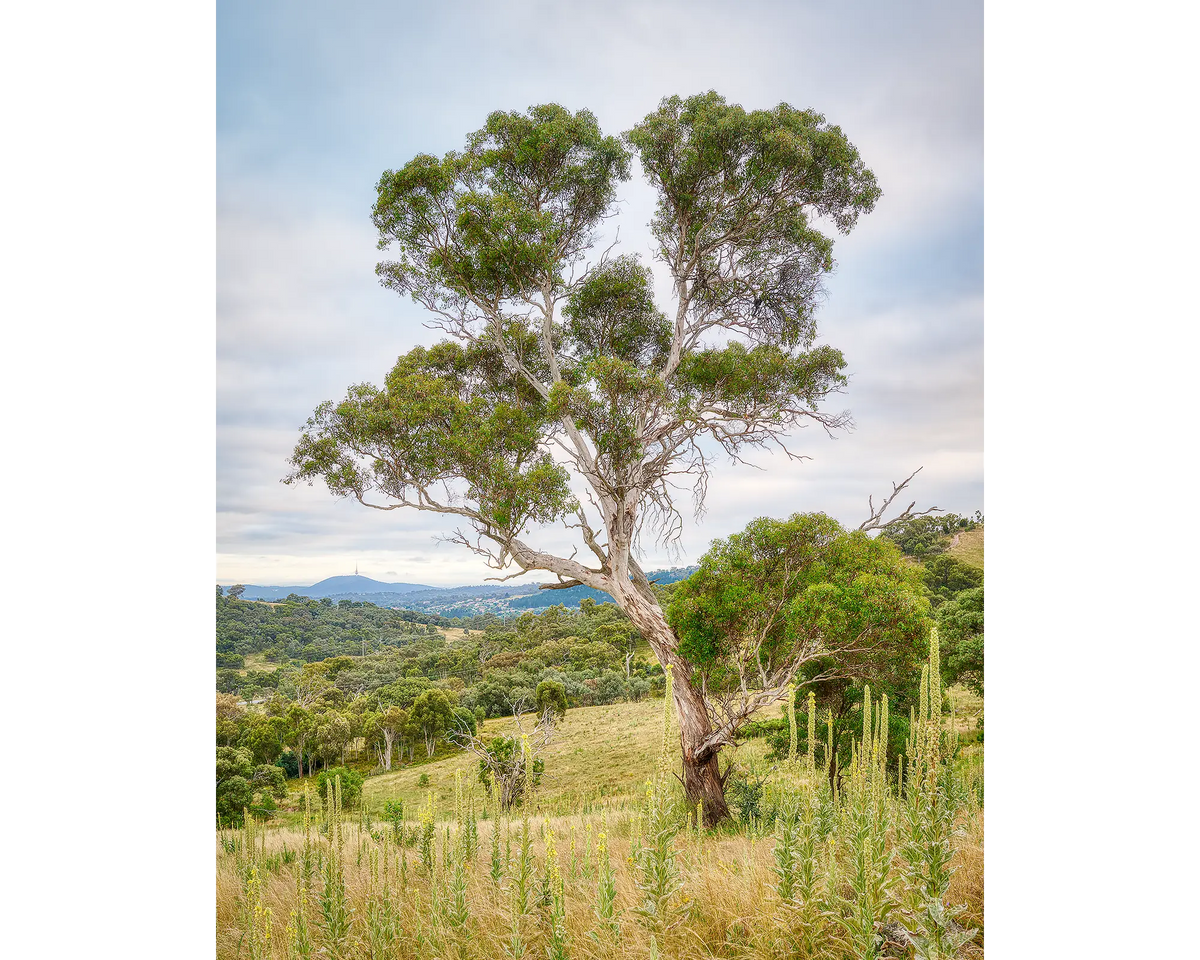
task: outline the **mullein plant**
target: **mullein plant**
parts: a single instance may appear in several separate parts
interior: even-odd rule
[[[501,853],[500,838],[501,825],[499,821],[493,821],[493,827],[491,833],[491,845],[490,868],[488,875],[492,881],[494,887],[498,888],[504,875],[505,863]]]
[[[593,853],[594,843],[592,822],[589,820],[585,822],[585,834],[584,849],[581,868],[583,876],[590,879],[594,877],[593,862]]]
[[[862,740],[855,744],[842,807],[842,826],[848,849],[850,898],[833,917],[847,936],[855,957],[861,960],[875,960],[882,942],[876,932],[888,919],[895,907],[892,890],[895,883],[891,869],[895,854],[889,843],[891,824],[891,794],[886,780],[887,700],[885,695],[875,713],[868,686],[864,691]]]
[[[956,788],[952,767],[947,762],[957,736],[945,729],[939,665],[939,640],[936,628],[931,633],[929,661],[923,669],[920,699],[906,748],[908,759],[902,794],[899,852],[904,880],[906,911],[918,960],[940,960],[957,956],[962,946],[973,938],[977,931],[964,929],[953,921],[963,908],[948,906],[945,900],[953,872],[953,842],[960,805],[960,791]]]
[[[340,777],[335,777],[332,783],[326,782],[326,815],[329,826],[329,849],[325,858],[323,889],[318,899],[321,907],[326,944],[332,956],[341,956],[351,929],[352,911],[346,892],[343,857],[343,845]]]
[[[664,731],[658,769],[654,778],[648,782],[634,856],[636,871],[635,881],[641,895],[641,902],[635,911],[652,934],[652,944],[656,946],[655,935],[661,936],[682,919],[683,906],[678,901],[683,884],[673,844],[679,831],[679,817],[669,782],[672,760],[671,734],[673,697],[672,690],[672,666],[667,665],[663,724]]]
[[[420,833],[419,838],[419,848],[420,860],[427,877],[431,877],[434,869],[434,845],[435,821],[433,791],[428,790],[426,804],[419,812]]]
[[[269,960],[271,953],[270,947],[272,916],[272,909],[264,904],[262,890],[262,881],[259,876],[257,866],[251,864],[247,883],[246,936],[251,960]]]
[[[393,903],[386,869],[388,860],[385,853],[383,860],[384,870],[381,880],[380,857],[378,849],[370,849],[369,854],[369,883],[365,913],[367,939],[367,954],[370,960],[382,960],[390,955],[393,945],[401,935],[400,919]]]
[[[778,906],[776,918],[780,934],[773,952],[779,954],[811,956],[813,945],[817,940],[817,926],[821,912],[816,889],[818,861],[818,845],[812,791],[806,785],[799,796],[776,818],[775,843],[773,850]]]
[[[531,842],[528,813],[523,811],[521,835],[510,879],[510,932],[508,941],[505,946],[506,953],[513,960],[521,960],[525,952],[525,943],[523,933],[524,919],[530,908],[530,896],[533,883],[533,869],[531,851]]]
[[[815,749],[816,739],[816,702],[815,693],[810,690],[808,694],[807,709],[807,741],[806,764],[808,776],[810,781],[815,773],[816,765]]]
[[[789,727],[789,748],[788,759],[790,763],[795,763],[797,752],[797,727],[795,715],[795,684],[789,684],[787,688],[787,716]]]
[[[468,839],[465,833],[459,837],[458,847],[453,858],[452,867],[447,870],[447,878],[448,890],[446,900],[446,918],[449,925],[460,929],[465,927],[470,916],[470,908],[467,896],[468,881],[467,864],[467,853]]]
[[[596,942],[609,942],[615,945],[619,941],[620,930],[618,912],[616,906],[616,885],[615,872],[610,861],[606,831],[601,831],[597,836],[596,857],[597,887],[595,912],[598,922],[598,927],[589,934]]]
[[[307,784],[304,790],[304,802],[303,821],[304,839],[301,864],[302,880],[303,886],[307,886],[311,881],[315,864],[316,857],[311,838],[312,810],[312,798]]]
[[[579,863],[577,857],[577,834],[576,825],[572,822],[570,837],[570,871],[573,879],[579,878]]]
[[[550,828],[547,832],[545,857],[546,861],[546,878],[549,896],[546,906],[546,949],[549,960],[568,960],[567,945],[565,894],[564,881],[561,873],[554,831]]]
[[[448,874],[452,866],[454,858],[450,827],[446,826],[443,831],[442,848],[442,862],[443,874]]]
[[[308,893],[303,875],[297,875],[297,906],[289,915],[286,938],[286,945],[288,960],[307,960],[314,954],[314,947],[308,924],[307,913]]]
[[[513,896],[514,912],[521,916],[530,912],[530,896],[533,884],[533,864],[531,850],[532,843],[527,813],[523,818],[519,843],[511,880],[511,888]]]
[[[287,932],[287,951],[289,959],[300,958],[304,960],[312,956],[314,948],[309,928],[307,915],[309,895],[308,886],[312,879],[315,858],[311,838],[312,813],[311,808],[311,794],[306,784],[304,795],[304,806],[303,819],[304,839],[299,870],[296,877],[297,885],[296,909],[291,912]]]

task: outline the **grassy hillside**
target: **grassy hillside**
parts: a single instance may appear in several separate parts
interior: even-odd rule
[[[558,727],[554,739],[542,754],[547,768],[537,795],[540,802],[552,807],[567,799],[624,796],[638,792],[654,771],[661,743],[663,699],[651,699],[640,702],[570,709]],[[474,784],[479,763],[472,754],[460,753],[445,759],[369,778],[363,786],[368,809],[381,811],[386,800],[402,798],[407,809],[416,809],[431,788],[439,807],[453,806],[456,771],[464,771],[464,785]],[[743,765],[766,753],[766,741],[754,739],[735,750],[723,751],[722,755]],[[482,738],[511,734],[513,720],[500,718],[483,722]],[[762,712],[758,719],[782,715],[782,708],[778,704]],[[430,777],[427,788],[416,785],[422,775]],[[532,728],[532,716],[526,726]]]
[[[874,924],[851,943],[861,898],[854,881],[856,833],[855,810],[876,793],[850,774],[836,800],[797,767],[774,774],[769,796],[820,799],[801,818],[812,833],[828,828],[830,841],[814,847],[808,860],[818,909],[806,917],[802,900],[780,903],[782,830],[770,817],[751,826],[727,823],[715,830],[696,830],[671,776],[647,793],[662,734],[662,699],[570,710],[546,756],[547,774],[533,804],[509,818],[497,818],[494,804],[483,805],[472,758],[452,757],[368,780],[364,788],[371,819],[349,811],[335,832],[316,820],[307,832],[295,821],[277,820],[264,827],[219,833],[216,878],[217,959],[296,956],[296,944],[347,960],[448,958],[486,960],[507,955],[609,960],[731,960],[791,956],[838,960],[879,954]],[[968,783],[952,832],[947,824],[936,836],[953,850],[953,873],[942,902],[964,905],[954,919],[973,934],[956,955],[973,960],[984,957],[982,745],[975,744],[953,770]],[[891,918],[913,929],[918,922],[901,897],[906,884],[920,884],[924,861],[909,866],[892,840],[881,834],[896,881]],[[416,816],[427,792],[414,786],[421,773],[429,774],[436,805],[428,831],[428,866],[423,865],[421,821]],[[407,800],[403,839],[378,819],[384,801],[394,796]],[[454,771],[464,771],[463,788],[475,796],[474,812],[455,812]],[[742,768],[760,757],[766,743],[758,739],[728,754]],[[883,788],[895,823],[901,825],[904,810],[890,785]],[[793,837],[791,882],[798,885],[804,854]],[[469,850],[461,823],[473,824],[478,842]],[[827,828],[819,826],[818,809],[833,803]],[[504,732],[512,721],[492,720],[485,733]],[[528,824],[528,856],[522,853],[521,834]],[[344,926],[333,935],[328,916]]]
[[[952,556],[963,562],[982,569],[984,568],[984,527],[979,527],[974,530],[959,532],[957,542],[946,551]]]

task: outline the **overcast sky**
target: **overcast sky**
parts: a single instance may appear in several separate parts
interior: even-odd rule
[[[855,526],[867,515],[867,500],[922,465],[908,499],[962,513],[983,509],[983,42],[981,3],[641,3],[590,4],[461,2],[410,9],[406,4],[219,3],[217,9],[217,582],[303,584],[355,570],[375,578],[445,585],[483,582],[493,572],[466,550],[434,540],[453,525],[428,514],[371,511],[315,487],[281,485],[300,426],[322,400],[340,398],[350,383],[379,382],[400,353],[435,340],[418,306],[379,286],[372,270],[380,257],[369,215],[379,174],[420,154],[458,150],[491,111],[547,102],[594,111],[605,133],[620,134],[667,97],[714,90],[749,109],[786,103],[820,110],[854,142],[884,190],[876,209],[834,245],[837,265],[820,318],[821,340],[844,350],[851,382],[828,406],[852,411],[857,427],[832,441],[818,430],[800,431],[791,445],[812,459],[799,463],[760,453],[757,471],[719,463],[709,486],[708,514],[698,523],[688,514],[680,555],[649,554],[650,567],[695,562],[713,539],[737,531],[753,518],[819,510]],[[620,246],[649,260],[648,218],[655,196],[636,174],[621,190]],[[531,541],[570,552],[566,534],[548,529]]]

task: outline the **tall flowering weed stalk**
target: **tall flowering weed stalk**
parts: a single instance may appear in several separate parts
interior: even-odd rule
[[[351,929],[353,909],[348,900],[345,881],[343,850],[341,783],[340,777],[335,777],[332,782],[326,782],[326,821],[328,825],[328,850],[324,860],[323,888],[319,897],[326,943],[332,956],[342,956]]]
[[[892,797],[886,774],[888,701],[885,695],[875,708],[869,686],[864,689],[862,738],[856,743],[843,797],[840,826],[849,852],[848,877],[850,895],[835,915],[835,920],[845,933],[857,958],[872,960],[880,955],[882,939],[877,932],[889,919],[897,905],[892,892],[896,882],[891,871],[896,852],[889,841],[892,824]]]
[[[797,753],[797,727],[795,713],[795,684],[789,684],[787,688],[787,716],[789,728],[789,746],[788,761],[795,762]]]
[[[435,812],[434,807],[433,791],[429,790],[427,794],[427,802],[419,812],[420,833],[419,838],[419,852],[421,864],[427,876],[432,876],[434,869]]]
[[[957,734],[944,723],[939,661],[939,639],[936,627],[931,634],[929,660],[924,668],[916,722],[906,745],[908,760],[901,801],[899,854],[902,865],[906,913],[917,960],[941,960],[957,956],[962,946],[973,938],[977,931],[962,928],[954,921],[964,908],[945,903],[953,873],[954,837],[962,834],[956,825],[961,806],[961,792],[956,784],[950,760],[957,745]]]
[[[787,946],[776,945],[774,953],[811,956],[819,939],[823,913],[818,886],[821,843],[819,836],[819,816],[820,802],[810,781],[805,781],[792,803],[786,806],[776,821],[773,852],[778,908],[776,915],[780,941]]]
[[[263,898],[263,885],[256,865],[250,865],[246,887],[246,939],[251,960],[269,960],[271,953],[270,943],[271,939],[272,911],[270,907],[265,905]]]
[[[637,845],[633,855],[635,867],[635,882],[640,895],[640,902],[634,911],[652,935],[652,944],[656,944],[655,935],[662,936],[682,920],[684,905],[680,902],[683,882],[676,856],[675,841],[680,829],[681,818],[669,780],[672,764],[672,666],[667,665],[663,723],[663,737],[658,768],[654,777],[647,782],[644,802],[637,830]]]
[[[525,955],[525,943],[523,929],[525,916],[529,913],[532,888],[534,883],[533,872],[532,844],[527,809],[523,814],[519,842],[510,877],[510,911],[509,938],[505,946],[506,952],[512,960],[518,960]]]
[[[555,833],[551,828],[547,831],[545,856],[546,862],[546,875],[549,898],[546,907],[546,949],[549,960],[568,960],[567,943],[565,888],[560,866]]]
[[[392,944],[398,940],[402,933],[402,922],[392,898],[387,866],[388,858],[386,849],[382,855],[377,847],[369,849],[369,872],[370,880],[365,911],[367,956],[372,960],[382,960],[390,955]]]
[[[501,852],[500,839],[501,825],[499,821],[494,821],[491,833],[491,844],[490,867],[488,875],[494,886],[498,887],[504,875],[505,869],[505,862]]]
[[[589,934],[594,941],[617,943],[620,935],[619,915],[616,905],[616,876],[610,858],[606,831],[601,831],[597,836],[596,857],[597,881],[595,914],[599,925]]]

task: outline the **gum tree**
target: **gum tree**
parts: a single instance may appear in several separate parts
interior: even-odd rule
[[[543,104],[521,113],[493,113],[460,152],[420,156],[380,177],[373,214],[381,248],[394,254],[376,267],[382,284],[422,305],[448,339],[401,356],[380,387],[362,383],[316,409],[295,449],[287,482],[323,480],[332,492],[383,511],[404,508],[445,514],[459,523],[451,539],[480,554],[498,571],[552,573],[559,588],[583,584],[612,595],[664,664],[674,664],[685,790],[692,802],[702,801],[710,824],[726,816],[710,709],[638,559],[647,540],[674,542],[683,528],[674,491],[690,482],[694,509],[702,510],[712,458],[724,454],[737,462],[754,449],[774,444],[795,458],[785,442],[794,429],[815,423],[828,432],[848,424],[848,414],[823,410],[824,399],[844,385],[842,352],[817,342],[816,309],[822,297],[822,278],[833,266],[831,230],[846,234],[881,195],[874,178],[842,131],[816,112],[787,106],[748,111],[711,92],[686,99],[670,97],[621,138],[603,135],[592,113]],[[666,314],[655,303],[650,271],[634,257],[598,249],[599,233],[636,156],[659,201],[650,227],[672,290]],[[571,527],[579,548],[568,557],[539,548],[535,532],[552,523]]]

